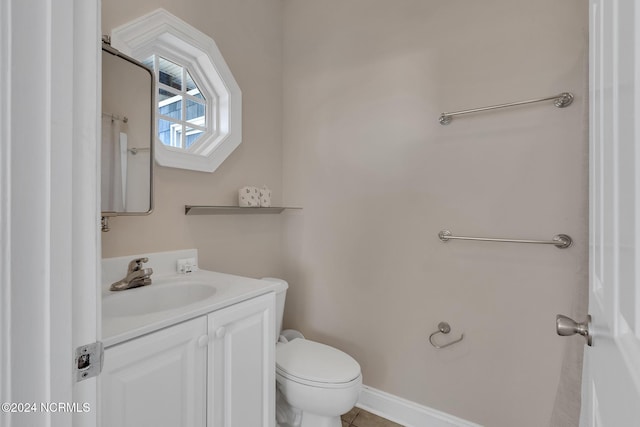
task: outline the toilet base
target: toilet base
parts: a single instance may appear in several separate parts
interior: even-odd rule
[[[282,394],[278,386],[276,389],[276,427],[342,427],[340,416],[325,416],[303,411],[290,405],[286,400]]]
[[[303,412],[302,417],[302,422],[300,427],[341,427],[342,425],[340,417],[337,416],[333,417],[322,416],[307,412]]]

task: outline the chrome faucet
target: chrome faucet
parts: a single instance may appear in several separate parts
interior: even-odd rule
[[[131,261],[128,266],[127,274],[125,278],[112,284],[110,287],[110,291],[117,291],[130,289],[151,284],[152,280],[150,276],[153,272],[153,268],[142,268],[143,263],[148,262],[148,258],[138,258]]]

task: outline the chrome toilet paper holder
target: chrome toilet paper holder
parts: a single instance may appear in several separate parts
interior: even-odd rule
[[[450,325],[446,322],[440,322],[438,325],[438,330],[432,333],[429,337],[429,343],[437,349],[442,349],[450,346],[459,342],[463,340],[465,334],[461,334],[460,338],[443,345],[439,345],[434,342],[433,337],[438,334],[448,334],[452,331]]]

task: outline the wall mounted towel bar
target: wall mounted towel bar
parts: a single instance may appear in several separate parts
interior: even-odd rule
[[[465,334],[461,334],[460,338],[443,345],[436,344],[433,339],[434,336],[438,334],[448,334],[452,331],[450,325],[446,322],[440,322],[438,325],[438,330],[432,333],[429,337],[429,341],[435,348],[440,349],[446,348],[463,340]]]
[[[571,237],[565,234],[558,234],[553,237],[552,240],[531,240],[515,239],[493,238],[476,237],[454,236],[452,234],[449,230],[441,230],[438,235],[441,241],[446,242],[450,240],[466,240],[485,241],[496,242],[519,243],[544,244],[550,244],[562,249],[570,247],[573,243]]]
[[[145,151],[150,151],[150,148],[148,147],[133,147],[128,149],[128,150],[132,155],[136,155],[140,152]]]
[[[515,106],[546,101],[553,100],[556,107],[561,108],[568,107],[573,101],[573,97],[572,93],[566,92],[561,93],[561,94],[544,98],[509,103],[485,107],[453,112],[445,112],[440,115],[439,119],[440,125],[448,125],[452,120],[454,116],[491,110]]]
[[[126,123],[128,122],[128,117],[126,116],[120,116],[115,114],[104,112],[102,114],[103,116],[111,118],[113,120],[117,120]]]

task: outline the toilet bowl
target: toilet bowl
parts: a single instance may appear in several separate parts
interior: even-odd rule
[[[279,279],[266,278],[262,279],[281,283],[283,291],[276,292],[276,328],[278,341],[276,347],[276,382],[278,395],[276,412],[278,426],[283,427],[341,427],[340,416],[352,409],[358,399],[362,386],[362,378],[360,366],[357,361],[347,354],[333,347],[306,339],[298,333],[299,338],[288,340],[280,337],[287,283]]]
[[[362,384],[362,377],[359,364],[350,356],[332,347],[309,340],[300,338],[286,343],[279,343],[276,348],[276,382],[279,390],[287,404],[299,410],[301,414],[300,427],[341,427],[340,415],[349,411],[358,400]]]

